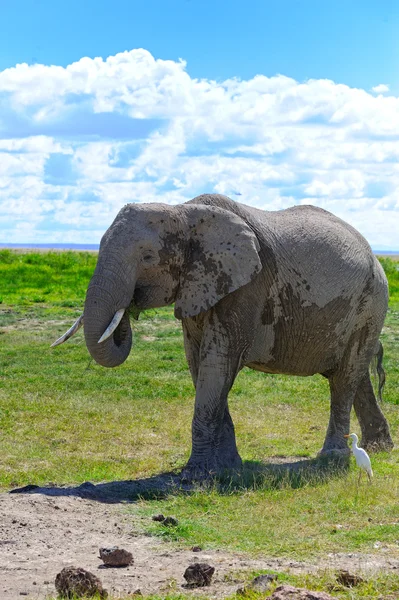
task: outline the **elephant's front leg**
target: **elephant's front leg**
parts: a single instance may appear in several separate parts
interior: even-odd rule
[[[195,409],[192,425],[192,453],[183,475],[193,478],[209,477],[226,469],[235,469],[240,468],[242,463],[236,447],[234,426],[228,408],[228,395],[240,366],[241,354],[222,327],[213,327],[205,330],[198,351],[198,368],[193,376],[196,387]]]
[[[330,416],[327,432],[323,447],[320,454],[332,454],[338,456],[348,456],[350,452],[344,435],[350,433],[350,415],[356,388],[356,382],[351,382],[346,373],[338,372],[329,379],[331,397]]]

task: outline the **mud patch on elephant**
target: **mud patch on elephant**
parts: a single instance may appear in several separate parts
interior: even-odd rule
[[[212,276],[217,277],[220,273],[220,268],[217,264],[213,257],[213,253],[206,254],[201,243],[197,240],[191,238],[189,247],[190,257],[190,264],[194,264],[197,263],[197,269],[199,264],[204,269],[204,273],[208,276]]]
[[[364,311],[368,303],[372,300],[374,287],[372,279],[368,279],[362,293],[358,303],[356,314],[361,315]]]
[[[313,366],[312,372],[325,372],[335,366],[338,337],[336,330],[336,326],[347,318],[351,310],[350,300],[343,298],[335,298],[321,308],[314,303],[304,300],[302,296],[294,291],[291,284],[286,284],[278,296],[278,304],[281,314],[274,325],[275,341],[272,351],[273,360],[268,364],[272,369],[289,365],[289,369],[285,371],[297,374],[313,374],[309,369],[309,365]]]
[[[265,302],[261,316],[261,320],[263,325],[269,325],[273,324],[274,320],[275,320],[274,313],[275,302],[274,302],[273,298],[269,298]]]

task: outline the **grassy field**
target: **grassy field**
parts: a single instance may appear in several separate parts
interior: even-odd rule
[[[170,308],[147,312],[134,326],[134,347],[128,360],[118,369],[105,370],[90,361],[81,332],[62,347],[51,350],[50,345],[81,313],[87,283],[94,268],[96,256],[90,253],[17,253],[5,250],[0,251],[0,485],[3,490],[27,484],[61,484],[143,478],[182,468],[189,456],[194,391],[184,356],[181,329]],[[140,499],[130,508],[132,520],[159,512],[175,515],[180,521],[177,528],[167,529],[154,523],[146,526],[148,532],[189,547],[197,543],[205,548],[220,548],[315,562],[333,552],[387,553],[399,559],[399,452],[373,454],[375,485],[357,487],[357,472],[353,462],[349,472],[327,475],[310,470],[299,478],[286,469],[277,476],[267,464],[315,457],[322,444],[328,420],[328,384],[322,377],[302,378],[265,375],[245,368],[237,379],[229,398],[240,454],[244,460],[246,477],[236,483],[221,483],[186,494],[178,492],[153,500]],[[387,380],[382,408],[389,421],[395,444],[399,447],[399,264],[385,257],[382,262],[389,279],[391,295],[390,308],[383,334]],[[336,592],[343,598],[399,598],[399,577],[388,575],[351,591]],[[318,578],[311,585],[325,588],[328,579]],[[358,431],[357,421],[353,418],[352,431]],[[253,472],[261,470],[263,474],[252,479]],[[307,583],[290,577],[294,583]],[[139,522],[151,523],[147,518]]]

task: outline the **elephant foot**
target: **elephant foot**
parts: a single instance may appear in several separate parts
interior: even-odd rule
[[[216,476],[216,472],[210,470],[205,467],[201,467],[201,465],[193,465],[187,464],[183,469],[180,475],[182,482],[186,483],[208,481],[212,479]]]
[[[369,436],[362,436],[361,445],[363,448],[369,452],[390,451],[394,448],[394,444],[389,432],[385,432],[379,435]]]
[[[330,470],[332,469],[337,471],[346,470],[349,466],[351,452],[349,447],[347,445],[343,447],[340,444],[337,448],[337,445],[328,445],[325,443],[321,451],[317,455],[321,465]]]
[[[342,457],[350,456],[351,452],[350,448],[344,449],[332,448],[334,449],[326,449],[322,448],[317,455],[319,457],[335,457],[339,458]]]
[[[319,458],[320,457],[324,456],[329,457],[343,458],[350,455],[351,451],[345,439],[342,436],[342,440],[338,438],[334,437],[335,438],[326,438],[323,447],[318,454]]]
[[[182,480],[187,481],[206,481],[222,475],[228,472],[231,474],[240,471],[242,467],[242,461],[237,452],[234,456],[212,457],[207,458],[191,456],[186,466],[181,473]]]

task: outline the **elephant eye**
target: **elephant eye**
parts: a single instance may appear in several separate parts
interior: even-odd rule
[[[155,266],[158,262],[156,253],[149,250],[143,249],[143,252],[141,261],[143,265],[143,266],[150,267]]]

